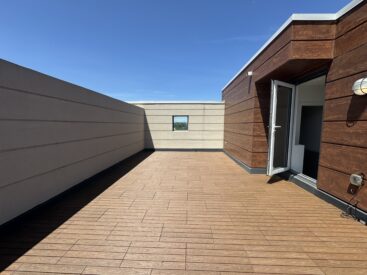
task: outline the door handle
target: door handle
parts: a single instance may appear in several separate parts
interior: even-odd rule
[[[275,129],[283,127],[281,126],[275,125],[274,127]]]

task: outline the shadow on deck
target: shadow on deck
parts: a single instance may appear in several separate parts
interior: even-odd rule
[[[0,272],[5,269],[51,233],[114,183],[147,158],[152,152],[146,151],[142,151],[124,160],[86,180],[77,185],[38,207],[35,208],[12,221],[0,227]]]

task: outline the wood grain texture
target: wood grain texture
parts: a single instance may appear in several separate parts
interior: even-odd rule
[[[353,96],[344,97],[325,101],[324,110],[324,121],[345,121],[352,122],[360,120],[367,120],[367,97],[362,97],[353,95]]]
[[[226,112],[227,116],[228,115],[251,109],[253,109],[255,106],[255,102],[256,100],[254,96],[253,98],[242,100],[244,101],[239,101],[236,103],[232,105],[227,105]]]
[[[266,126],[264,129],[264,124],[262,123],[237,123],[235,124],[225,123],[225,131],[233,132],[241,134],[249,135],[254,136],[266,136],[267,134],[267,130]]]
[[[267,142],[266,138],[269,115],[270,91],[270,79],[277,79],[285,81],[290,81],[301,77],[311,71],[327,65],[327,60],[331,59],[333,52],[333,40],[329,40],[325,41],[325,39],[333,39],[335,35],[335,26],[329,23],[315,24],[311,24],[303,22],[303,24],[291,25],[260,54],[223,92],[223,99],[226,103],[225,114],[225,139],[231,146],[224,144],[224,148],[230,153],[233,152],[244,162],[249,166],[253,163],[258,166],[262,165],[266,166]],[[244,148],[251,152],[261,152],[262,155],[255,160],[255,156],[247,153],[243,152]],[[253,78],[246,76],[246,72],[250,70],[254,72]]]
[[[267,159],[267,153],[262,153],[250,152],[243,149],[228,142],[226,143],[225,141],[225,151],[237,159],[241,161],[247,165],[253,168],[262,168],[266,167]]]
[[[335,51],[334,53],[335,57],[342,55],[367,43],[367,21],[362,24],[348,32],[336,39],[335,44]]]
[[[360,209],[367,211],[367,205],[366,201],[367,193],[367,188],[365,187],[366,181],[364,181],[364,186],[360,189],[355,197],[347,192],[349,184],[349,179],[350,175],[345,173],[341,172],[321,166],[320,165],[318,173],[318,178],[317,187],[322,190],[337,197],[342,200],[356,206]]]
[[[343,35],[352,29],[361,24],[367,21],[367,5],[365,0],[363,3],[359,5],[354,9],[342,17],[339,21],[337,25],[336,34],[337,38]]]
[[[321,151],[319,164],[322,166],[345,173],[350,175],[350,174],[358,172],[367,173],[367,162],[365,161],[367,154],[367,148],[362,148],[335,144],[323,143],[321,145]]]
[[[352,122],[343,121],[339,122],[324,122],[323,124],[322,141],[324,142],[345,145],[367,148],[366,138],[367,128],[367,121],[358,121]]]
[[[355,81],[366,76],[367,74],[367,69],[366,71],[340,79],[330,82],[326,83],[325,99],[331,99],[341,97],[352,96],[353,94],[352,87]]]
[[[267,118],[263,118],[262,115],[261,111],[263,111],[259,108],[254,108],[252,109],[251,109],[227,115],[226,116],[225,121],[228,123],[246,123],[251,122],[249,123],[256,122],[261,122],[266,121],[267,123]]]
[[[292,31],[293,40],[334,40],[336,33],[336,26],[335,22],[317,22],[313,21],[309,22],[305,21],[295,21],[292,26]]]
[[[251,152],[266,153],[268,145],[267,146],[267,141],[266,137],[257,137],[230,132],[226,131],[224,135],[225,140],[230,140],[231,143],[246,150]]]
[[[292,41],[291,45],[292,47],[291,58],[294,59],[332,59],[333,57],[334,41],[332,40],[329,40],[325,41]]]
[[[256,70],[283,48],[288,44],[289,44],[292,39],[292,25],[291,25],[283,31],[281,35],[270,44],[266,49],[266,50],[261,53],[254,61],[252,65],[252,70]]]
[[[336,57],[333,61],[328,74],[327,80],[328,82],[355,74],[363,72],[367,70],[367,42],[361,46],[340,56]]]
[[[348,201],[351,197],[345,192],[349,182],[349,175],[357,171],[362,171],[367,174],[366,164],[367,160],[367,97],[353,96],[352,87],[355,80],[367,76],[367,6],[365,2],[348,13],[337,22],[295,22],[276,38],[223,93],[223,98],[226,102],[225,127],[227,144],[223,144],[226,151],[250,166],[257,167],[266,167],[267,163],[267,122],[269,117],[270,85],[271,80],[275,79],[295,84],[300,83],[311,75],[319,73],[324,70],[328,71],[326,84],[322,139],[318,185],[322,189],[344,200]],[[360,206],[367,210],[367,194],[365,190],[358,196]],[[250,70],[254,71],[251,83],[244,73]],[[261,148],[261,153],[255,154],[257,148]]]
[[[242,81],[236,84],[230,85],[225,91],[224,95],[222,96],[226,98],[226,108],[233,105],[245,100],[250,99],[254,96],[251,92],[250,81],[250,77],[245,76],[247,77],[242,78]]]
[[[367,170],[367,151],[366,147],[367,141],[367,97],[353,96],[352,85],[359,78],[366,77],[367,67],[367,35],[366,31],[367,7],[365,2],[342,18],[337,25],[337,38],[335,42],[335,56],[332,62],[327,78],[325,97],[324,114],[324,118],[318,180],[318,187],[327,192],[330,193],[343,200],[349,202],[352,196],[347,193],[350,174],[360,171],[366,174]],[[364,187],[352,203],[358,202],[358,207],[367,211],[367,194]]]
[[[4,274],[67,274],[182,275],[288,274],[343,275],[366,274],[367,231],[364,226],[353,220],[340,218],[340,210],[291,183],[283,180],[273,184],[266,184],[268,177],[261,175],[250,175],[221,152],[155,152],[144,159],[135,158],[97,177],[89,184],[69,193],[61,199],[41,208],[9,230],[0,235],[1,251],[0,269]]]
[[[322,190],[335,196],[345,201],[349,201],[352,197],[352,195],[348,194],[347,191],[349,183],[349,175],[323,166],[319,166],[318,174],[317,187]]]

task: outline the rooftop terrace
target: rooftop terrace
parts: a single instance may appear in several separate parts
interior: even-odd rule
[[[48,274],[52,273],[95,274],[271,274],[367,274],[367,232],[360,223],[340,217],[340,210],[289,182],[281,180],[267,185],[269,178],[263,175],[251,175],[246,172],[222,152],[142,152],[103,172],[19,220],[0,235],[0,270],[5,270],[2,274]]]

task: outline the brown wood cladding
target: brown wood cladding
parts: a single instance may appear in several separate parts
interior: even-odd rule
[[[327,79],[328,82],[349,76],[355,74],[366,71],[367,65],[367,43],[354,49],[342,55],[335,58],[332,63]],[[358,34],[360,35],[367,36],[367,32],[362,34]]]
[[[333,51],[333,41],[325,41],[325,39],[334,39],[335,35],[335,25],[328,22],[320,24],[312,24],[306,23],[302,24],[292,25],[285,29],[279,37],[248,66],[247,70],[242,72],[223,92],[222,96],[225,101],[225,124],[224,129],[225,133],[224,138],[225,141],[224,148],[228,153],[235,155],[239,160],[252,167],[265,167],[267,159],[267,127],[269,114],[270,86],[268,82],[254,85],[277,68],[284,66],[287,71],[294,71],[298,74],[314,64],[310,62],[302,64],[295,63],[288,66],[286,64],[293,60],[300,59],[330,59]],[[254,75],[252,78],[246,75],[248,70],[254,70]],[[322,41],[315,41],[315,39],[322,39]],[[257,151],[256,155],[250,154]],[[294,68],[302,68],[298,71]],[[304,30],[301,26],[305,26]]]
[[[366,111],[367,97],[349,96],[347,97],[337,98],[325,101],[324,110],[324,121],[346,121],[351,122],[361,120],[367,120],[367,113]],[[351,95],[352,93],[352,85],[349,89]]]
[[[347,192],[350,174],[360,172],[367,174],[367,97],[355,96],[352,91],[352,85],[358,79],[367,76],[367,34],[366,30],[367,14],[367,5],[364,3],[352,13],[342,18],[337,25],[337,38],[335,41],[335,56],[328,72],[325,95],[324,118],[317,187],[341,199],[348,202],[352,199],[351,204],[359,203],[356,205],[363,210],[367,210],[367,191],[364,186],[353,199]]]
[[[326,143],[330,143],[337,144],[353,146],[367,148],[366,138],[367,128],[367,121],[358,121],[350,122],[346,121],[334,122],[325,122],[324,120],[323,126],[322,141]]]
[[[355,173],[362,170],[366,170],[367,163],[364,161],[367,155],[367,149],[358,147],[341,145],[337,144],[322,143],[321,146],[320,162],[318,163],[322,166],[341,172],[348,174]]]
[[[224,135],[225,139],[231,141],[231,144],[235,145],[244,149],[251,152],[262,153],[267,153],[267,138],[264,136],[259,136],[254,139],[253,136],[245,135],[238,133],[237,133],[226,131]]]
[[[226,131],[231,132],[247,135],[254,136],[266,136],[266,129],[264,129],[264,127],[263,123],[251,123],[233,124],[227,123],[226,126]]]
[[[346,53],[351,50],[363,45],[367,43],[367,36],[365,35],[360,35],[367,32],[367,22],[364,22],[364,23],[353,29],[349,32],[342,36],[338,38],[337,39],[335,45],[335,50],[334,54],[336,57]]]
[[[257,166],[257,164],[263,164],[267,162],[267,154],[263,153],[259,153],[251,152],[245,150],[240,147],[234,145],[227,141],[226,143],[225,141],[226,148],[226,152],[237,159],[242,161],[244,163],[250,167],[255,168],[262,168],[265,166]]]
[[[334,22],[323,22],[297,21],[293,23],[292,32],[293,30],[293,40],[334,40],[336,35],[336,26]]]
[[[340,79],[337,81],[326,83],[325,99],[331,99],[340,97],[351,96],[351,88],[354,82],[357,80],[366,76],[366,72],[364,72],[353,75]]]
[[[356,96],[352,95],[352,85],[358,78],[367,77],[367,7],[366,0],[336,22],[295,22],[290,25],[224,90],[222,96],[226,103],[225,115],[224,138],[224,148],[228,153],[251,167],[266,167],[267,161],[267,123],[269,115],[270,79],[277,79],[291,83],[323,68],[328,68],[326,85],[321,147],[317,187],[348,202],[352,198],[346,191],[349,184],[349,174],[361,171],[367,176],[367,97]],[[358,207],[367,211],[367,187],[363,187],[354,200],[358,201]],[[252,79],[246,75],[247,71],[253,71]]]
[[[331,59],[333,58],[333,54],[334,40],[330,40],[328,41],[294,41],[291,43],[292,47],[292,59]]]
[[[363,23],[367,21],[367,8],[366,1],[363,1],[365,2],[358,6],[351,12],[350,12],[342,17],[339,21],[337,25],[336,32],[336,36],[339,37],[344,35],[352,29]]]

